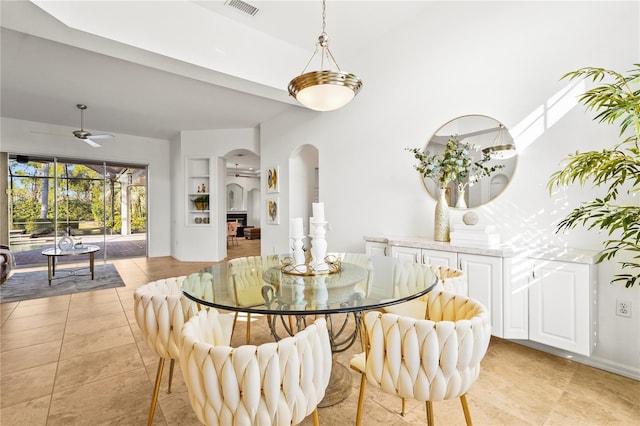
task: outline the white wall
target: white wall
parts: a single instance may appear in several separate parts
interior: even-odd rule
[[[325,113],[294,108],[261,125],[261,157],[264,165],[281,165],[280,219],[289,217],[287,158],[301,145],[311,144],[319,148],[320,194],[332,229],[326,234],[330,252],[364,251],[363,235],[403,235],[432,236],[434,201],[426,192],[413,166],[415,160],[405,147],[421,147],[440,126],[458,115],[485,114],[504,123],[516,139],[520,157],[512,182],[496,200],[475,210],[483,222],[498,224],[503,241],[515,244],[550,244],[600,250],[605,236],[579,229],[562,235],[554,234],[555,224],[580,202],[599,194],[588,186],[549,195],[546,186],[549,176],[558,169],[560,161],[571,152],[609,147],[618,140],[617,128],[592,122],[593,114],[561,101],[575,101],[575,92],[556,102],[556,96],[571,83],[559,80],[566,72],[585,66],[599,66],[626,72],[639,59],[640,45],[639,2],[494,2],[438,2],[426,13],[372,44],[371,48],[359,57],[339,58],[341,65],[362,77],[365,85],[355,100],[341,110]],[[608,284],[618,266],[610,263],[600,265],[600,344],[592,357],[640,374],[640,291]],[[263,254],[286,251],[288,227],[284,221],[279,225],[262,226]],[[614,316],[615,298],[632,300],[633,317],[629,319]],[[453,214],[452,220],[459,220],[460,212]]]
[[[173,205],[173,229],[172,254],[176,259],[184,261],[220,261],[226,257],[226,162],[223,157],[230,151],[236,149],[246,149],[255,153],[259,153],[259,129],[226,129],[217,130],[182,131],[175,142],[176,147],[172,148],[172,154],[171,165],[174,170],[172,190],[176,201]],[[209,157],[213,165],[212,178],[210,182],[210,197],[211,227],[196,227],[187,225],[185,219],[186,210],[184,205],[185,195],[184,161],[188,157]]]
[[[13,119],[2,117],[0,151],[32,155],[45,155],[78,159],[109,161],[148,165],[148,244],[150,257],[170,255],[170,212],[171,194],[169,190],[170,178],[169,141],[122,134],[115,134],[113,139],[103,140],[101,148],[94,148],[72,137],[47,135],[33,132],[34,131],[64,135],[70,135],[74,128]]]

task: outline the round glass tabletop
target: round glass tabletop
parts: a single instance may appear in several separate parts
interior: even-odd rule
[[[295,315],[343,313],[375,309],[414,299],[430,291],[437,283],[438,279],[428,266],[404,261],[389,257],[347,253],[339,255],[343,265],[339,272],[320,275],[292,275],[281,271],[281,260],[290,255],[257,256],[233,259],[226,263],[211,266],[190,275],[183,281],[182,290],[186,297],[204,305],[226,310],[255,313]]]

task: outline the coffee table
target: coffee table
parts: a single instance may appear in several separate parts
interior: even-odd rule
[[[50,286],[54,278],[55,280],[55,268],[56,258],[62,256],[77,256],[87,254],[89,255],[89,269],[91,277],[91,280],[94,280],[94,254],[101,249],[96,245],[83,245],[82,247],[78,247],[62,250],[58,247],[45,249],[42,253],[43,255],[47,256],[48,262],[48,282]],[[68,270],[68,275],[76,275],[77,269]]]

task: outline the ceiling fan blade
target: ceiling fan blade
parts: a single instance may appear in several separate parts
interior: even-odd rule
[[[89,139],[102,139],[113,138],[114,136],[110,134],[104,133],[106,134],[92,134],[87,137]]]
[[[88,138],[75,138],[81,141],[85,142],[91,146],[95,148],[101,147],[101,145],[96,142],[95,142]]]

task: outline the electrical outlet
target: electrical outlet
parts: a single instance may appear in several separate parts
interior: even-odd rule
[[[627,317],[631,318],[631,302],[627,300],[623,300],[617,299],[616,302],[616,315],[618,316]]]

